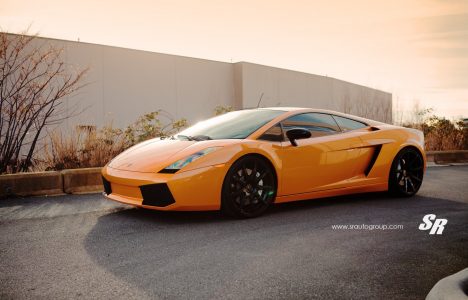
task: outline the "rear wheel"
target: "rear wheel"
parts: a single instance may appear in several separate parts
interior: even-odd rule
[[[413,148],[404,148],[396,156],[392,164],[389,180],[389,191],[398,196],[405,196],[407,197],[412,196],[417,193],[422,183],[424,171],[424,161],[422,156],[419,151]]]
[[[233,164],[229,170],[224,180],[222,191],[222,202],[221,207],[222,211],[231,216],[239,218],[246,218],[258,216],[265,212],[274,200],[276,195],[276,179],[274,171],[268,162],[264,159],[254,156],[247,156],[240,159]]]

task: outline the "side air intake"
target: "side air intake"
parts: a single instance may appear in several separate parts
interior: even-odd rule
[[[372,155],[371,159],[368,166],[367,167],[365,171],[365,175],[368,176],[374,165],[380,153],[382,146],[383,145],[378,145],[374,147],[374,151]]]

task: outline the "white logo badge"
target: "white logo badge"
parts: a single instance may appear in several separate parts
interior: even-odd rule
[[[444,226],[448,223],[447,219],[436,219],[436,215],[434,214],[428,214],[423,217],[422,221],[424,222],[419,225],[419,230],[427,230],[431,229],[429,233],[430,235],[436,234],[441,235],[444,229]]]

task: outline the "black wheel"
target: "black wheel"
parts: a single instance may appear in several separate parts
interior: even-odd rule
[[[393,162],[392,165],[389,178],[389,191],[398,196],[412,196],[417,193],[422,184],[424,171],[424,163],[423,158],[419,151],[413,148],[404,148],[398,153]]]
[[[248,218],[258,216],[265,212],[274,200],[276,195],[276,179],[274,171],[268,162],[264,159],[254,156],[247,156],[241,158],[232,165],[225,177],[222,189],[222,200],[221,207],[222,211],[231,216],[239,218]]]

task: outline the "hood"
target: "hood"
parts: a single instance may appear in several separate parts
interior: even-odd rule
[[[110,162],[109,167],[121,170],[143,172],[154,172],[167,166],[172,162],[170,158],[190,146],[198,142],[194,141],[190,141],[153,139],[134,146],[121,153]]]

